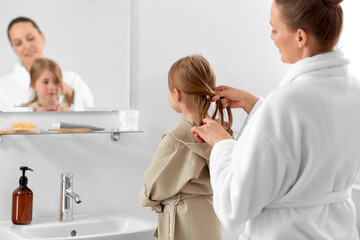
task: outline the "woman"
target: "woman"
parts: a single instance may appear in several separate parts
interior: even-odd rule
[[[309,239],[321,240],[326,239],[359,239],[356,227],[356,215],[355,208],[350,196],[351,186],[358,172],[360,151],[358,145],[360,141],[360,83],[348,73],[348,60],[344,58],[340,50],[334,48],[339,39],[342,28],[343,15],[339,0],[274,0],[271,11],[272,39],[280,52],[282,62],[294,64],[277,89],[270,94],[266,100],[256,97],[245,91],[224,86],[215,89],[217,95],[214,100],[224,97],[220,101],[226,106],[243,108],[249,115],[239,139],[235,141],[216,121],[206,118],[203,126],[194,126],[191,131],[199,141],[203,140],[214,146],[210,157],[210,172],[214,198],[214,207],[219,219],[226,228],[235,229],[249,220],[242,239],[264,239],[268,240]]]
[[[29,18],[23,17],[18,17],[11,21],[8,27],[8,38],[15,53],[19,56],[21,63],[16,64],[14,68],[14,72],[5,76],[0,79],[0,90],[1,94],[0,101],[0,107],[10,107],[19,106],[29,101],[34,96],[30,87],[29,89],[30,77],[29,72],[32,64],[35,59],[43,57],[43,46],[46,39],[35,22]],[[76,73],[64,71],[63,74],[64,86],[62,92],[64,96],[64,101],[75,108],[92,107],[93,105],[93,96],[88,86]]]

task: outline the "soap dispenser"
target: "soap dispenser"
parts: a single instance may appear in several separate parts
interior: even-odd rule
[[[22,175],[19,180],[19,182],[20,186],[16,189],[14,190],[12,200],[12,222],[15,224],[30,224],[32,220],[33,195],[33,193],[27,186],[28,180],[26,176],[25,177],[25,172],[28,170],[33,171],[32,169],[27,167],[28,166],[21,166],[20,169],[22,171]]]

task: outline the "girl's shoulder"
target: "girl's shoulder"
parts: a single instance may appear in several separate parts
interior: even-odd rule
[[[179,119],[177,123],[168,130],[167,134],[169,134],[171,135],[180,142],[197,142],[191,133],[191,129],[194,125],[195,127],[195,120],[188,118],[181,118],[183,119]]]
[[[183,140],[189,140],[190,138],[189,134],[191,134],[190,129],[191,131],[192,124],[187,121],[183,119],[180,119],[177,123],[168,129],[163,135],[161,139],[161,144],[171,145],[176,148],[182,148],[183,144]]]
[[[198,143],[195,137],[192,135],[191,130],[192,127],[195,126],[195,120],[188,118],[182,118],[167,132],[165,137],[167,142],[172,144],[175,148],[179,149],[183,149],[187,151],[191,151],[202,158],[209,159],[212,147],[206,143]]]
[[[39,103],[36,101],[34,102],[33,102],[23,105],[26,107],[33,108],[40,107]]]

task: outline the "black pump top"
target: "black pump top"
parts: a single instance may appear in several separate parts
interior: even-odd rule
[[[20,177],[19,182],[20,186],[25,187],[26,187],[26,186],[28,182],[28,180],[26,176],[25,177],[25,172],[28,170],[33,171],[32,169],[27,167],[28,166],[21,166],[20,169],[21,170],[24,172],[21,174],[24,174]]]

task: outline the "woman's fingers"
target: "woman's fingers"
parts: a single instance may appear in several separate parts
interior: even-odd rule
[[[206,97],[209,101],[209,99],[213,102],[215,102],[219,100],[220,98],[221,100],[221,97],[216,95],[212,97],[210,95],[206,95]]]
[[[215,92],[221,91],[220,92],[230,88],[229,86],[223,85],[219,85],[221,86],[217,86],[215,89]]]
[[[197,141],[197,142],[201,143],[205,141],[201,136],[201,132],[204,130],[199,126],[195,126],[191,128],[191,132],[193,136],[194,136]]]
[[[206,95],[207,100],[208,99],[211,99],[212,102],[214,102],[225,99],[227,95],[226,91],[227,89],[231,89],[230,87],[223,85],[216,87],[214,91],[215,95],[216,96],[211,97],[210,95]]]
[[[207,117],[203,119],[204,126],[205,124],[209,124],[213,122],[214,122],[218,123],[216,121],[208,117]]]
[[[226,98],[221,99],[220,101],[223,106],[223,108],[225,108],[229,106],[230,105],[230,101]]]
[[[203,125],[201,126],[194,126],[191,130],[191,132],[194,136],[198,142],[206,142],[210,145],[212,146],[219,141],[223,140],[224,139],[231,139],[231,137],[227,131],[216,121],[210,118],[204,118],[203,121]]]
[[[212,102],[216,102],[216,101],[220,100],[220,96],[218,95],[216,95],[212,97],[211,100]]]
[[[204,142],[204,140],[197,134],[195,134],[195,136],[196,140],[200,143]]]

